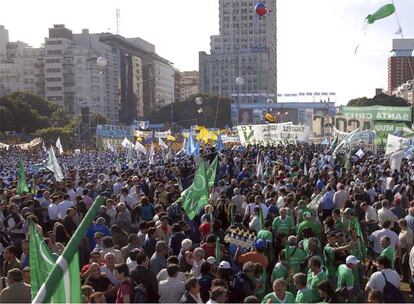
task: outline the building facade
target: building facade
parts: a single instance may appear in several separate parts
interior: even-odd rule
[[[179,95],[179,101],[183,101],[190,97],[191,96],[199,93],[199,89],[198,85],[199,79],[199,75],[198,71],[184,71],[180,73]]]
[[[403,84],[410,80],[414,80],[414,59],[413,55],[414,45],[414,39],[393,39],[393,54],[388,60],[388,94],[392,94],[394,90],[395,90]]]
[[[252,94],[266,94],[275,98],[277,91],[277,46],[276,23],[276,0],[270,0],[264,1],[266,5],[271,11],[265,17],[259,17],[254,10],[257,0],[219,0],[220,34],[211,36],[210,49],[210,54],[199,52],[199,84],[200,92],[210,94],[229,97],[233,94],[244,94],[244,98],[240,95],[237,102],[255,102],[254,97],[248,97]],[[243,79],[242,83],[237,84],[235,79],[239,77]]]
[[[169,105],[174,102],[175,94],[175,71],[171,63],[165,59],[157,55],[154,56],[155,80],[155,104],[152,110],[158,110],[164,107]]]

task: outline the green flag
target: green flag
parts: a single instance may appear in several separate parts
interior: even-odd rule
[[[21,194],[25,192],[28,193],[29,191],[28,185],[26,179],[25,171],[23,163],[20,159],[19,161],[18,180],[17,190],[17,194],[21,195]]]
[[[55,297],[66,296],[65,303],[81,303],[81,300],[74,300],[70,298],[71,294],[71,290],[66,287],[68,286],[78,284],[80,284],[79,269],[78,265],[76,276],[75,274],[71,275],[71,267],[73,259],[75,259],[80,243],[85,235],[88,228],[96,215],[99,208],[105,201],[104,197],[98,196],[86,214],[84,218],[70,239],[62,254],[58,257],[49,274],[43,283],[36,296],[32,301],[32,303],[48,303]],[[60,288],[61,284],[64,284],[65,295],[60,295]]]
[[[263,212],[261,207],[259,204],[259,218],[261,229],[265,229],[265,226]]]
[[[336,136],[330,147],[331,150],[334,151],[338,144],[339,138],[338,140],[338,136]]]
[[[57,260],[58,256],[51,253],[47,245],[37,231],[33,223],[30,223],[29,244],[30,268],[30,276],[32,296],[34,299],[42,285],[46,280]],[[68,270],[64,275],[63,280],[60,280],[55,292],[51,298],[51,302],[56,303],[66,303],[70,302],[75,303],[81,303],[82,300],[81,295],[81,288],[78,251],[76,252],[71,261]]]
[[[364,259],[365,259],[367,251],[363,233],[359,222],[357,218],[358,217],[353,217],[350,219],[350,223],[349,225],[355,229],[359,238],[360,243],[360,247],[363,260]]]
[[[220,238],[218,237],[216,237],[215,253],[216,257],[216,263],[219,264],[220,264],[221,260],[221,253],[220,242]]]
[[[193,220],[199,209],[206,205],[208,202],[208,188],[206,175],[205,164],[202,160],[197,171],[193,182],[191,186],[182,193],[182,197],[183,207],[189,219]]]
[[[207,175],[207,179],[209,188],[213,187],[215,182],[216,175],[218,163],[218,153],[209,167],[206,174]]]

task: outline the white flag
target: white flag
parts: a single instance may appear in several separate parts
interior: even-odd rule
[[[138,141],[136,141],[134,149],[144,154],[147,154],[147,151],[145,147]]]
[[[120,144],[125,148],[127,148],[133,145],[131,141],[126,138],[124,138],[123,142]]]
[[[114,147],[111,143],[107,142],[107,147],[109,151],[114,152],[115,152],[115,148]]]
[[[304,176],[308,176],[308,170],[305,162],[304,164],[304,169],[303,174]]]
[[[51,171],[53,172],[55,177],[56,181],[60,182],[61,181],[64,179],[64,176],[62,172],[56,157],[53,147],[51,145],[49,152],[47,163],[46,167]]]
[[[56,142],[56,146],[59,151],[60,156],[62,154],[63,154],[64,151],[63,150],[62,144],[61,143],[60,138],[59,136]]]
[[[155,165],[155,155],[154,146],[152,142],[151,145],[149,156],[149,164],[151,165]]]
[[[390,159],[390,166],[393,173],[396,169],[399,172],[401,168],[402,160],[404,155],[404,151],[402,149],[391,154]]]
[[[168,149],[168,147],[165,143],[161,138],[160,136],[158,139],[158,141],[160,146],[165,149]]]
[[[259,181],[262,181],[264,176],[264,171],[263,164],[261,160],[259,154],[257,158],[256,171],[256,176]]]
[[[365,154],[362,149],[360,149],[354,154],[357,156],[361,159]]]

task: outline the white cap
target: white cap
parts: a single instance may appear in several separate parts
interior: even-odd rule
[[[353,255],[348,255],[350,256],[347,256],[346,260],[346,264],[358,265],[357,264],[361,262]]]
[[[231,269],[231,267],[229,263],[230,262],[225,261],[221,261],[218,267],[220,269]]]
[[[212,256],[209,257],[205,260],[210,264],[212,265],[213,264],[216,262],[216,258]]]

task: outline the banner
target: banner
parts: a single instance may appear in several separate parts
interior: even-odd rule
[[[96,135],[97,137],[110,138],[129,138],[132,136],[132,132],[133,128],[130,126],[126,126],[106,125],[97,125],[96,131]]]
[[[385,155],[389,155],[401,149],[404,149],[404,147],[410,145],[410,143],[411,139],[407,138],[400,137],[389,134],[388,133]]]
[[[351,138],[349,138],[349,142],[350,144],[363,142],[366,144],[373,144],[376,138],[376,132],[372,130],[365,130],[363,131],[359,131],[355,132]],[[333,137],[338,137],[339,140],[343,140],[346,136],[350,134],[350,133],[340,131],[333,127]]]
[[[229,135],[221,135],[222,142],[225,143],[240,143],[240,139],[238,135],[233,136]]]
[[[311,132],[310,127],[305,126],[301,125],[293,125],[290,121],[290,123],[273,124],[261,125],[254,125],[236,126],[239,134],[240,141],[242,146],[251,145],[270,145],[289,144],[293,144],[297,142],[308,142]]]
[[[41,144],[44,141],[40,138],[36,138],[34,139],[28,143],[20,144],[19,144],[15,146],[23,150],[28,150],[37,146]]]
[[[357,107],[352,107],[346,106],[341,108],[341,114],[350,117],[359,119],[359,118],[371,120],[376,121],[390,121],[411,122],[412,116],[412,107],[391,107],[379,106]]]
[[[160,132],[155,131],[155,138],[159,138],[166,139],[168,136],[169,134],[170,136],[171,132],[169,129],[168,131]]]
[[[4,149],[9,150],[10,145],[4,144],[5,143],[0,143],[0,149]]]

